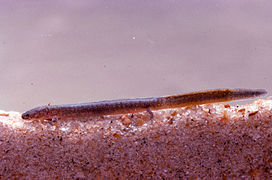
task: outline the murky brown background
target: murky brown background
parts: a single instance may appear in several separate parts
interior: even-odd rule
[[[272,92],[271,78],[272,72],[272,1],[204,1],[128,1],[122,0],[102,1],[98,0],[90,1],[34,1],[4,1],[0,3],[0,109],[22,111],[40,105],[95,101],[109,99],[157,96],[187,92],[206,89],[221,88],[264,88]]]

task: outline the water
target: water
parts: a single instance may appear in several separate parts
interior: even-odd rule
[[[82,1],[38,1],[6,2],[0,2],[0,109],[8,110],[23,111],[39,105],[72,103],[124,98],[157,96],[175,94],[214,88],[263,88],[272,93],[271,76],[272,39],[271,32],[272,28],[271,11],[272,1],[257,1],[237,2],[233,0],[224,2],[212,1],[158,1],[154,2],[136,1],[131,2],[118,0],[103,2],[96,0],[88,2]]]

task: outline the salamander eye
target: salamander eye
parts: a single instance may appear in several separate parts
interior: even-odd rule
[[[22,119],[29,119],[30,118],[30,114],[29,113],[25,113],[23,114],[22,115]]]

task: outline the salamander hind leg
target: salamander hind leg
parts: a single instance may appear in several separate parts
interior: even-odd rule
[[[152,111],[151,112],[150,108],[146,108],[146,110],[150,115],[150,119],[153,119],[154,115]]]

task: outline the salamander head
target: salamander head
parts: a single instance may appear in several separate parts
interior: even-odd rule
[[[49,114],[48,113],[49,110],[47,106],[40,106],[42,107],[38,107],[25,112],[25,113],[22,114],[22,119],[28,120],[33,119],[37,119],[45,117]]]

